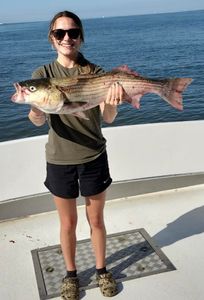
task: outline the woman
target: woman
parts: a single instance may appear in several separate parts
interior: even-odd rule
[[[111,184],[111,178],[109,172],[106,150],[106,142],[101,131],[101,115],[105,122],[110,123],[114,120],[117,114],[117,105],[122,101],[123,93],[122,87],[118,84],[113,84],[108,92],[106,101],[99,106],[85,112],[89,120],[75,116],[67,115],[46,115],[37,109],[32,107],[29,113],[29,118],[36,126],[40,126],[44,124],[47,118],[50,128],[48,142],[46,146],[47,174],[45,185],[53,195],[55,204],[59,214],[60,224],[60,238],[61,246],[67,270],[67,273],[62,283],[61,294],[62,298],[72,300],[79,299],[79,282],[77,276],[77,267],[75,263],[77,214],[76,199],[78,197],[80,188],[81,195],[85,197],[86,211],[87,219],[89,223],[91,232],[91,238],[96,261],[96,275],[99,286],[104,296],[113,296],[118,293],[115,281],[112,277],[111,273],[106,270],[105,258],[106,238],[106,232],[104,223],[103,212],[107,187]],[[82,24],[79,18],[71,12],[65,11],[55,15],[50,24],[48,37],[50,42],[57,52],[57,59],[53,62],[37,69],[33,74],[32,78],[51,77],[61,77],[72,76],[82,74],[98,74],[104,72],[101,68],[87,61],[79,51],[81,45],[84,41],[84,36]]]

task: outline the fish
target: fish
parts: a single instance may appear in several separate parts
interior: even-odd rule
[[[123,65],[112,70],[101,74],[92,74],[61,78],[49,78],[31,79],[15,83],[14,84],[16,91],[14,95],[10,98],[13,102],[21,104],[29,104],[48,114],[70,114],[79,117],[86,118],[84,112],[87,110],[97,106],[102,102],[106,100],[108,89],[116,82],[122,86],[124,91],[123,96],[122,103],[129,103],[135,108],[140,109],[140,100],[145,94],[152,93],[158,95],[176,109],[181,110],[183,109],[183,103],[182,94],[192,81],[192,78],[175,78],[159,79],[144,77],[140,75],[135,71],[131,70],[127,65]]]

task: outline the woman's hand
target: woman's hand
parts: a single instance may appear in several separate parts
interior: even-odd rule
[[[100,107],[103,118],[103,120],[107,123],[112,123],[117,115],[117,106],[120,104],[122,104],[122,102],[124,95],[124,90],[120,83],[116,82],[110,86],[110,87],[107,94],[106,100],[102,103],[101,103]]]
[[[37,126],[41,126],[45,123],[46,119],[46,117],[45,113],[41,111],[35,107],[32,106],[30,111],[28,117],[33,124]]]
[[[109,104],[113,106],[118,106],[116,105],[122,104],[122,102],[124,91],[122,86],[121,86],[119,82],[114,82],[110,87],[108,91],[107,97],[105,101],[106,104]]]

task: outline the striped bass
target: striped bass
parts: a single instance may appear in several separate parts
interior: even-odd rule
[[[111,85],[117,82],[123,87],[124,91],[123,101],[129,103],[138,110],[140,106],[140,100],[142,96],[148,93],[153,93],[158,95],[176,109],[181,110],[183,109],[182,98],[182,93],[192,81],[192,78],[182,78],[154,79],[143,77],[131,70],[126,66],[122,66],[109,72],[98,75],[82,75],[73,77],[59,78],[49,78],[33,79],[20,82],[14,84],[16,92],[11,98],[13,102],[23,104],[29,104],[36,107],[45,113],[58,114],[72,114],[76,116],[85,117],[82,112],[98,105],[106,99],[108,91]]]

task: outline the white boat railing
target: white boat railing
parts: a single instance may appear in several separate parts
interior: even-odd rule
[[[150,178],[158,178],[169,177],[177,175],[194,174],[204,173],[204,160],[203,156],[204,150],[204,142],[203,138],[204,128],[204,121],[186,121],[184,122],[161,123],[138,125],[104,128],[103,133],[107,140],[107,148],[112,178],[114,183],[138,180],[144,180]],[[43,183],[45,176],[45,144],[47,140],[47,135],[4,142],[0,142],[0,204],[6,201],[14,199],[29,197],[33,195],[43,194],[48,192]]]

